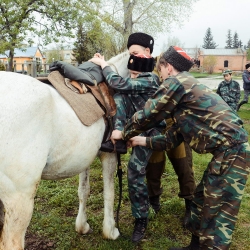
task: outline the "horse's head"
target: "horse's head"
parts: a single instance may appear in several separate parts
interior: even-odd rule
[[[129,54],[128,50],[115,56],[108,60],[107,63],[109,64],[113,71],[117,72],[121,77],[128,77],[130,76],[129,71],[127,67],[128,60],[130,55]]]

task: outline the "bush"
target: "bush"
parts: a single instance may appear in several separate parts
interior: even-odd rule
[[[5,71],[6,70],[4,65],[2,61],[0,61],[0,71]]]

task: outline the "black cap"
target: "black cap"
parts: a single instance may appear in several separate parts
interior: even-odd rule
[[[146,48],[149,48],[151,54],[153,51],[154,41],[153,37],[145,33],[140,32],[136,32],[136,33],[131,34],[128,39],[127,46],[128,50],[131,45],[140,45]]]
[[[155,64],[155,62],[154,58],[150,57],[151,58],[145,58],[139,57],[135,55],[131,55],[128,61],[127,69],[128,67],[128,69],[140,72],[152,72],[154,68]]]
[[[175,46],[170,46],[168,50],[165,52],[163,54],[164,59],[176,69],[181,72],[182,71],[189,71],[189,69],[193,66],[193,62],[191,60],[190,56],[183,50],[179,47]]]

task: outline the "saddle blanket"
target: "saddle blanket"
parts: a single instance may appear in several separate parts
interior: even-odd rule
[[[83,94],[79,94],[73,91],[68,87],[65,84],[65,78],[58,72],[60,71],[53,71],[48,75],[48,79],[55,88],[61,95],[69,104],[75,112],[77,116],[84,125],[89,126],[91,125],[101,118],[105,114],[103,110],[97,102],[95,98],[90,92]]]

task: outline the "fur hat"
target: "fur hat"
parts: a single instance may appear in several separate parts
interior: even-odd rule
[[[128,67],[128,69],[140,72],[152,72],[154,68],[155,64],[155,62],[154,58],[150,57],[146,57],[145,55],[131,55],[128,61],[127,69]]]
[[[139,32],[135,32],[137,33],[133,33],[129,36],[127,44],[127,46],[128,50],[130,46],[133,45],[140,45],[146,48],[149,48],[151,54],[153,51],[154,41],[153,37],[145,33]]]
[[[247,70],[250,66],[250,63],[249,63],[245,65],[245,67]]]
[[[176,69],[181,72],[182,71],[189,71],[189,69],[193,66],[193,62],[191,61],[191,57],[182,49],[180,47],[174,46],[170,46],[168,50],[165,52],[163,54],[164,59]]]
[[[227,70],[223,71],[222,75],[223,73],[223,76],[228,74],[232,74],[232,71],[229,69],[228,68]]]

